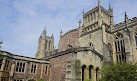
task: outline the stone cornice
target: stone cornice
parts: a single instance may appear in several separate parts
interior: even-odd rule
[[[124,29],[126,29],[126,25],[124,23],[123,25],[116,27],[113,28],[111,33],[114,33],[120,31]],[[133,22],[128,24],[128,28],[132,27],[136,25],[137,25],[137,21],[135,21]]]
[[[40,59],[29,57],[18,55],[12,54],[8,52],[4,51],[2,51],[3,53],[2,54],[9,58],[17,60],[21,60],[29,62],[44,63],[47,64],[49,63],[49,60],[45,59]]]
[[[60,52],[53,54],[52,54],[45,59],[50,59],[64,55],[71,53],[75,53],[85,51],[92,51],[95,55],[99,56],[103,61],[103,56],[97,52],[97,51],[90,47],[76,47],[78,48],[73,48]]]
[[[102,29],[103,28],[99,27],[95,29],[90,31],[83,34],[81,34],[81,37],[94,32]]]

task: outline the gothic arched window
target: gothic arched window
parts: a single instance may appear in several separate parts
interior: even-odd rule
[[[91,64],[89,67],[89,79],[91,79],[92,81],[93,71],[92,73],[93,69],[93,66]]]
[[[99,81],[100,77],[100,73],[99,75],[100,71],[99,67],[97,67],[96,70],[96,81]]]
[[[82,68],[82,81],[84,81],[86,76],[86,70],[87,66],[85,65],[83,65]]]
[[[119,33],[116,35],[115,43],[115,47],[117,56],[117,61],[121,61],[119,62],[123,61],[126,61],[125,46],[123,38],[123,35]]]

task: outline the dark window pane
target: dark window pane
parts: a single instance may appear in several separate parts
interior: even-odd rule
[[[19,69],[19,72],[21,72],[21,66]]]
[[[33,69],[31,69],[31,73],[33,73]]]
[[[32,70],[33,67],[33,63],[31,68]]]
[[[19,62],[18,61],[17,66],[19,66]]]
[[[0,59],[0,63],[2,63],[2,60],[4,59]]]
[[[45,74],[47,74],[47,65],[45,69]]]
[[[117,42],[115,42],[115,47],[117,53]]]
[[[18,67],[16,67],[16,72],[18,72]]]
[[[118,40],[118,53],[120,50],[120,45]]]
[[[20,67],[22,67],[22,63],[20,63]]]
[[[22,72],[24,72],[24,68],[22,68]]]
[[[0,70],[2,65],[3,64],[0,64]]]
[[[36,68],[36,65],[33,67]]]
[[[25,63],[23,63],[23,67],[25,67]]]
[[[135,40],[136,38],[136,47],[137,45],[137,34]]]

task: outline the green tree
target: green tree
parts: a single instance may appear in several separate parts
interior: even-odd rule
[[[41,79],[37,80],[40,81],[45,81],[47,80]]]
[[[122,62],[120,63],[112,63],[108,65],[104,65],[102,68],[101,72],[102,78],[101,77],[100,81],[137,81],[137,64],[134,64],[130,62],[131,63]]]
[[[1,50],[1,46],[2,42],[0,42],[0,59],[4,58],[6,56],[2,55],[3,51]]]

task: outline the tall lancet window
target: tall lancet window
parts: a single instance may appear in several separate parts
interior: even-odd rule
[[[137,30],[136,28],[135,34],[136,46],[137,49]]]
[[[115,42],[116,55],[117,53],[116,57],[117,55],[117,60],[118,62],[125,61],[126,61],[125,47],[124,40],[123,39],[123,35],[119,33],[119,34],[116,35]]]

